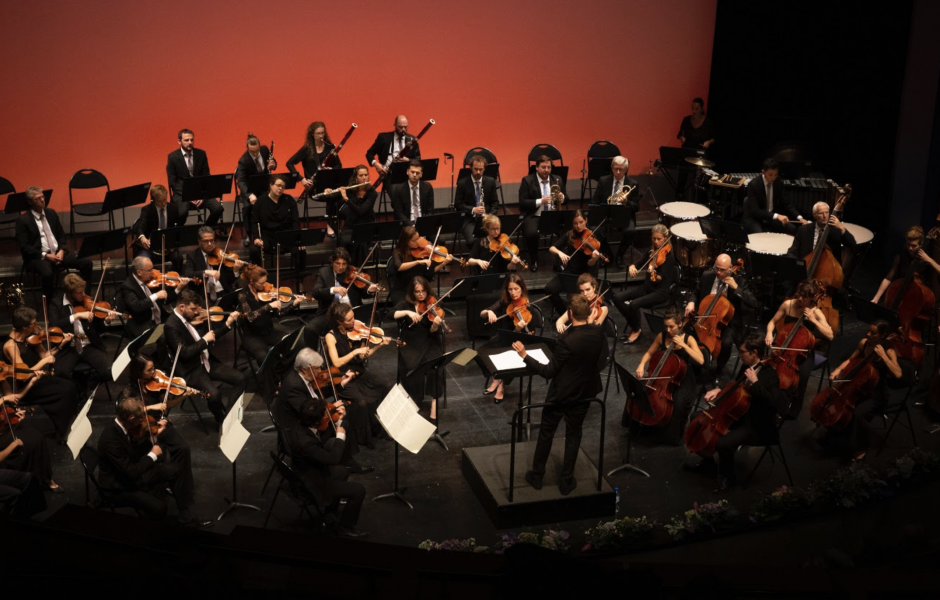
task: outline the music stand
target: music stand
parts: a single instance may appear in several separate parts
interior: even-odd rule
[[[508,351],[513,351],[510,344],[517,339],[523,342],[527,350],[541,349],[550,359],[554,348],[555,340],[527,334],[519,334],[509,331],[501,330],[497,347],[481,348],[475,358],[484,376],[496,379],[503,379],[509,377],[519,377],[519,408],[531,403],[532,373],[528,366],[500,371],[492,361],[492,356]],[[527,417],[526,425],[524,431],[526,441],[531,438],[531,417]],[[523,379],[528,376],[529,380],[526,392],[523,394]],[[521,441],[523,429],[518,432]],[[514,336],[502,336],[504,332]],[[538,427],[538,423],[533,426]]]
[[[746,230],[742,224],[735,222],[708,217],[701,217],[698,221],[703,232],[708,238],[716,240],[727,245],[744,246],[748,243],[748,236]]]
[[[665,146],[660,146],[660,158],[659,162],[661,166],[675,168],[679,172],[683,170],[693,172],[698,169],[685,161],[685,157],[698,157],[705,158],[706,153],[704,149]],[[671,173],[666,169],[660,169],[666,180],[673,189],[674,193],[679,191],[677,182],[673,180]]]
[[[547,211],[543,210],[539,216],[539,224],[538,229],[539,235],[548,235],[552,239],[563,232],[571,223],[575,211],[561,210],[551,210]]]
[[[452,300],[464,299],[468,318],[468,336],[471,341],[471,345],[475,346],[476,337],[492,336],[496,326],[476,317],[480,323],[479,328],[469,326],[474,318],[471,308],[472,298],[483,295],[490,296],[501,289],[507,274],[493,273],[484,273],[484,274],[459,278],[454,281],[454,291],[448,298]]]
[[[488,176],[499,181],[499,167],[500,163],[488,163],[485,167],[484,172],[484,176]],[[457,182],[459,182],[464,179],[471,176],[471,167],[465,166],[458,171]]]
[[[645,315],[650,332],[652,333],[654,337],[660,333],[665,332],[664,319],[662,316],[649,312],[646,312]]]
[[[224,174],[185,178],[183,181],[182,202],[189,202],[214,198],[220,198],[225,194],[231,193],[234,175],[230,173]]]
[[[635,405],[644,413],[653,415],[654,411],[651,406],[644,386],[633,374],[619,364],[615,362],[616,369],[626,395],[626,399],[621,424],[627,428],[627,453],[622,465],[608,472],[608,477],[622,470],[630,470],[650,478],[650,474],[644,470],[630,462],[631,458],[633,442],[633,427],[638,423],[630,417],[630,407]]]
[[[107,191],[102,206],[101,214],[108,213],[113,213],[113,211],[120,209],[122,213],[122,227],[126,226],[126,215],[125,208],[140,205],[146,203],[151,185],[151,181],[118,189]],[[110,225],[114,227],[113,218]]]
[[[262,173],[250,175],[247,184],[248,194],[253,194],[259,199],[266,196],[270,193],[270,181],[271,177],[278,177],[285,181],[285,189],[290,190],[296,189],[297,185],[297,180],[292,172],[285,172],[283,173]]]
[[[4,210],[5,214],[21,213],[30,210],[25,191],[24,192],[12,193],[8,195],[6,204]],[[49,209],[53,189],[44,189],[43,193],[45,200],[45,207]]]
[[[378,242],[382,242],[390,239],[394,245],[397,241],[400,233],[403,227],[403,221],[393,220],[395,221],[377,221],[369,223],[358,223],[352,226],[352,239],[370,246]],[[373,254],[374,268],[378,269],[380,264],[381,243]]]
[[[856,315],[859,320],[864,323],[870,323],[877,319],[882,319],[888,322],[892,330],[896,331],[901,326],[900,322],[898,312],[880,304],[874,304],[868,299],[855,294],[850,294],[850,300],[855,310]]]
[[[158,241],[162,239],[166,239],[165,248],[168,250],[178,249],[184,247],[198,245],[198,240],[199,236],[198,231],[203,225],[198,224],[169,227],[163,230],[155,230],[151,237],[151,252],[156,255],[160,254],[156,249],[162,246]]]
[[[425,232],[429,234],[425,236],[429,241],[433,241],[433,236],[437,231],[440,226],[440,237],[438,237],[438,244],[442,246],[441,240],[448,235],[453,234],[453,239],[451,243],[451,249],[456,247],[458,234],[462,229],[465,216],[460,212],[455,211],[428,215],[423,215],[418,218],[415,223],[416,230],[420,232]],[[440,295],[440,290],[442,271],[436,272],[437,288],[437,294]],[[451,310],[450,314],[454,314]]]
[[[314,183],[313,188],[309,191],[311,195],[322,193],[327,189],[331,189],[335,190],[341,187],[347,186],[355,172],[355,168],[343,168],[339,169],[321,169],[316,171],[312,177]],[[309,216],[310,201],[320,203],[325,207],[327,202],[337,200],[341,197],[337,194],[335,196],[312,199],[308,198],[304,198],[304,206],[303,217],[309,229],[310,214]],[[325,218],[329,219],[331,215],[325,213]]]
[[[103,253],[119,249],[126,246],[126,237],[128,230],[124,229],[116,229],[111,231],[89,234],[83,238],[77,256],[79,258],[85,258],[90,256],[99,255],[99,259],[103,264]]]
[[[444,354],[442,356],[432,359],[421,364],[404,376],[405,380],[415,377],[424,377],[431,373],[436,377],[438,371],[445,369],[447,365],[469,349],[467,348],[461,348]],[[439,402],[437,409],[437,414],[438,428],[433,435],[436,441],[443,447],[445,451],[450,450],[443,438],[450,433],[447,431],[441,432],[440,428],[441,418],[441,406]],[[444,376],[444,391],[442,399],[446,401],[446,369]]]
[[[500,221],[501,227],[501,234],[504,233],[508,235],[512,233],[518,227],[518,231],[516,231],[516,241],[520,240],[522,233],[522,228],[517,226],[522,222],[524,215],[513,213],[507,214],[497,215]]]

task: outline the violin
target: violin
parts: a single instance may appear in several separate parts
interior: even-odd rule
[[[263,287],[262,291],[257,292],[257,297],[260,301],[265,302],[271,302],[275,300],[277,295],[274,291],[274,285],[269,282],[266,282]]]
[[[211,253],[207,254],[206,259],[208,266],[214,267],[218,267],[223,263],[224,257],[221,248],[215,248]]]
[[[223,266],[230,268],[235,268],[244,266],[249,265],[253,265],[253,263],[246,261],[240,259],[238,253],[228,253],[222,255],[222,262]]]
[[[353,284],[357,287],[362,288],[366,288],[373,284],[368,274],[362,273],[354,267],[351,266],[347,268],[345,282],[347,284]],[[378,291],[383,292],[387,290],[383,286],[376,284],[378,288]]]
[[[525,331],[528,331],[528,326],[532,319],[532,312],[528,309],[529,303],[527,296],[520,296],[520,298],[511,302],[506,309],[507,315],[512,317],[514,324]]]
[[[329,369],[322,367],[315,372],[315,382],[318,386],[324,386],[332,383],[333,385],[340,384],[344,376],[340,369],[334,366],[330,366]]]
[[[523,269],[529,269],[528,265],[523,261],[519,255],[519,247],[511,243],[510,238],[507,234],[501,234],[498,238],[490,240],[488,248],[495,253],[499,253],[502,257],[508,261],[518,257]]]
[[[208,320],[212,322],[220,322],[224,321],[227,316],[231,315],[233,311],[224,311],[222,307],[218,306],[212,306],[204,313],[205,319],[203,320]]]
[[[34,376],[38,376],[45,373],[41,370],[31,370],[28,365],[24,363],[15,363],[13,366],[5,362],[0,362],[0,379],[14,379],[18,381],[24,381],[28,380]]]
[[[699,342],[709,350],[711,356],[717,357],[720,352],[722,332],[732,319],[735,313],[734,305],[723,293],[727,288],[727,284],[720,280],[716,293],[705,296],[698,307],[698,317],[695,321],[693,327]],[[735,265],[731,268],[730,276],[736,276],[744,266],[744,259],[738,259]]]
[[[604,302],[603,301],[603,294],[595,297],[591,304],[591,323],[596,323],[600,320],[603,315]]]
[[[339,421],[342,417],[338,410],[335,403],[327,403],[327,410],[317,428],[321,432],[326,430],[331,424],[334,424]]]
[[[316,299],[300,294],[294,294],[290,287],[280,287],[277,291],[277,300],[284,304],[293,302],[294,300],[298,298],[305,301],[312,302]]]
[[[27,416],[33,412],[34,408],[25,409],[19,408],[14,405],[9,405],[4,403],[0,412],[0,427],[12,427],[18,425]]]
[[[82,305],[87,312],[92,312],[95,318],[106,319],[109,315],[113,314],[123,319],[130,319],[131,315],[124,313],[119,313],[113,310],[110,304],[104,301],[95,302],[94,299],[86,294],[83,300]]]
[[[650,249],[650,258],[636,271],[642,271],[649,267],[650,279],[651,282],[657,282],[663,278],[657,274],[656,270],[662,267],[668,255],[672,250],[671,241],[672,234],[670,233],[659,249]]]
[[[581,250],[588,256],[591,257],[596,250],[599,254],[601,259],[608,263],[610,261],[607,257],[600,253],[600,244],[591,230],[586,229],[581,232],[580,237],[571,239],[572,245],[576,251]]]
[[[208,398],[209,393],[198,390],[187,386],[185,380],[181,377],[173,377],[172,381],[162,370],[156,369],[154,373],[154,377],[143,386],[150,392],[161,392],[169,390],[170,395],[181,396],[193,394],[198,394]]]
[[[649,376],[643,381],[653,414],[646,413],[635,403],[631,403],[631,419],[647,426],[658,426],[668,423],[673,413],[674,395],[686,375],[687,365],[674,351],[676,344],[671,341],[665,350],[658,350],[651,356],[649,365],[652,365]],[[686,318],[679,326],[680,337],[690,319]],[[667,334],[663,332],[664,340]]]
[[[46,331],[40,329],[35,333],[28,336],[26,340],[28,344],[33,346],[45,344],[47,340]],[[52,344],[58,345],[62,343],[65,335],[61,329],[57,327],[51,327],[48,331],[48,341]]]
[[[367,325],[360,321],[356,320],[353,329],[347,332],[347,337],[352,341],[361,341],[368,338],[369,343],[375,344],[379,344],[387,340],[401,346],[407,345],[398,338],[393,338],[384,335],[384,329],[377,327],[373,327],[370,329]]]
[[[432,247],[431,243],[425,237],[420,237],[417,241],[418,247],[411,250],[411,255],[418,260],[430,258],[434,262],[440,263],[447,259],[450,253],[446,247],[441,245]]]
[[[178,272],[172,271],[166,273],[162,273],[158,270],[154,269],[153,273],[154,278],[147,284],[149,288],[153,289],[164,286],[175,288],[179,286],[181,280],[186,278],[180,276]],[[198,277],[191,277],[190,280],[197,284],[202,284],[202,279]]]
[[[429,321],[433,323],[434,317],[439,317],[441,320],[441,324],[448,333],[452,333],[453,329],[449,328],[444,320],[444,310],[437,305],[438,302],[433,295],[428,295],[424,301],[416,303],[416,310],[419,314],[426,315]]]

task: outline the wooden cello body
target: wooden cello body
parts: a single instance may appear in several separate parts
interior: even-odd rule
[[[898,313],[898,318],[901,325],[901,338],[895,346],[898,355],[912,362],[917,369],[922,366],[924,355],[924,344],[922,336],[922,329],[930,321],[935,301],[935,296],[932,290],[924,284],[919,275],[915,273],[914,266],[919,259],[918,257],[911,266],[910,272],[902,279],[898,279],[891,283],[885,293],[885,305]]]
[[[735,313],[735,308],[729,299],[722,293],[727,286],[723,283],[719,283],[718,293],[706,296],[698,306],[698,317],[693,325],[698,341],[708,349],[712,357],[717,357],[720,351],[722,332],[730,323]],[[731,276],[736,275],[743,266],[743,259],[738,259],[736,265],[731,268]]]

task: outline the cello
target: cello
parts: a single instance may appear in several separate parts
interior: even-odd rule
[[[803,258],[807,265],[807,279],[814,279],[826,286],[826,294],[818,300],[817,306],[824,314],[831,328],[836,332],[839,327],[839,314],[832,304],[831,290],[841,289],[844,281],[844,273],[840,262],[834,255],[826,243],[831,226],[828,221],[819,236],[813,251]],[[844,190],[835,203],[832,212],[841,214],[844,210],[844,205],[852,195],[852,188],[850,184],[845,184]]]
[[[700,343],[705,346],[713,357],[717,357],[720,351],[722,331],[730,322],[734,316],[735,310],[734,306],[724,293],[728,286],[725,282],[721,281],[718,286],[716,293],[706,296],[699,305],[698,312],[693,328]],[[737,275],[743,267],[744,263],[743,259],[738,259],[735,265],[731,268],[729,276]]]
[[[905,277],[892,282],[885,292],[885,305],[898,313],[898,318],[901,325],[901,338],[895,348],[899,355],[911,361],[918,370],[922,366],[924,355],[924,344],[922,336],[922,327],[931,320],[935,299],[933,291],[925,285],[915,268],[922,259],[918,256],[914,258]]]
[[[657,426],[667,424],[673,415],[673,396],[680,386],[686,374],[687,368],[687,363],[674,353],[675,342],[670,342],[665,350],[658,350],[650,357],[650,365],[655,365],[648,377],[642,379],[653,415],[646,413],[635,403],[631,403],[630,414],[632,419],[646,426]],[[691,319],[686,318],[678,327],[680,336]],[[663,331],[664,340],[666,335]]]
[[[795,389],[799,383],[799,367],[811,352],[816,342],[815,336],[803,325],[805,314],[801,314],[796,322],[779,326],[776,330],[771,356],[773,366],[777,370],[781,389],[788,391]],[[816,303],[825,292],[818,292],[814,299]]]

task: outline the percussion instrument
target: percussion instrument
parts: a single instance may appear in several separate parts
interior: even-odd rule
[[[684,157],[684,160],[688,163],[699,167],[710,168],[714,167],[716,163],[700,157],[696,156],[692,157]]]
[[[720,245],[717,240],[711,240],[703,233],[700,224],[696,221],[678,222],[669,229],[674,239],[673,244],[676,251],[676,259],[680,266],[700,269],[707,268],[713,264],[719,252]]]
[[[843,222],[843,226],[852,234],[856,241],[857,246],[869,243],[873,240],[874,234],[872,231],[862,226],[850,223]]]
[[[793,242],[793,236],[787,234],[766,232],[768,233],[763,233],[749,234],[746,246],[748,250],[761,254],[777,256],[785,256]]]
[[[690,202],[683,202],[679,201],[662,204],[659,208],[661,222],[669,227],[676,223],[686,221],[692,221],[702,217],[706,217],[712,212],[706,206]]]

